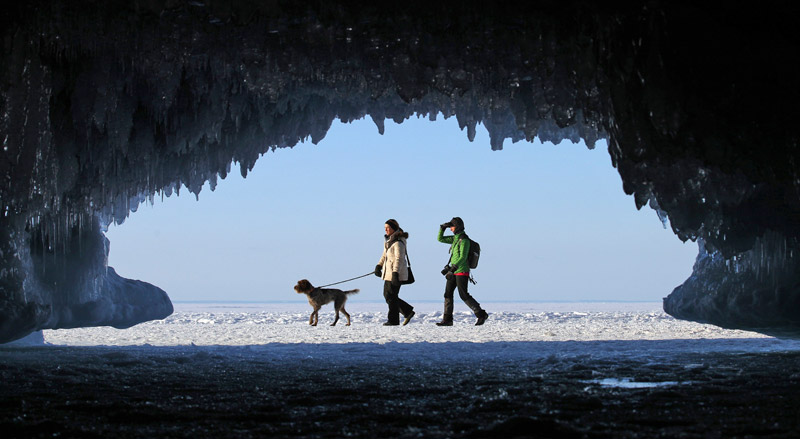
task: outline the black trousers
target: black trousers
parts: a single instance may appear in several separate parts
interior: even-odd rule
[[[483,310],[480,305],[468,292],[468,280],[469,276],[457,276],[453,275],[447,279],[444,296],[444,313],[445,319],[452,319],[454,304],[454,292],[457,287],[458,289],[460,298],[476,315]]]
[[[401,285],[394,286],[390,281],[385,281],[383,293],[389,308],[388,313],[388,322],[394,324],[399,324],[399,314],[402,313],[404,317],[408,315],[413,311],[413,307],[403,300],[399,298],[399,293]]]

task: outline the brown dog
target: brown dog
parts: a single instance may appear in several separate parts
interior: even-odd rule
[[[315,288],[308,280],[304,279],[298,282],[294,289],[299,294],[305,294],[308,298],[309,304],[314,308],[309,321],[309,325],[316,326],[318,322],[318,313],[321,307],[327,303],[334,302],[334,307],[336,312],[335,319],[331,326],[335,326],[339,319],[339,312],[341,311],[347,319],[347,326],[351,325],[350,316],[346,311],[344,307],[348,295],[358,293],[359,289],[344,291],[337,289],[329,289]]]

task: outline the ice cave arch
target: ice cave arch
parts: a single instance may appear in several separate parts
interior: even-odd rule
[[[648,204],[668,217],[676,236],[703,242],[692,276],[665,300],[665,310],[676,317],[788,336],[800,335],[800,283],[798,261],[800,210],[797,133],[792,129],[798,92],[797,36],[789,6],[735,10],[711,3],[700,5],[669,2],[591,3],[578,1],[488,5],[481,2],[404,3],[203,1],[95,1],[16,3],[3,18],[0,95],[0,175],[0,342],[16,339],[36,329],[97,325],[126,326],[167,315],[173,310],[167,294],[153,285],[121,278],[107,267],[103,224],[123,217],[145,198],[186,185],[191,191],[226,175],[230,161],[241,162],[244,174],[266,150],[294,145],[301,138],[322,139],[334,118],[349,120],[369,116],[378,124],[420,113],[452,114],[472,134],[480,121],[490,130],[493,148],[506,139],[608,139],[610,157],[639,208]]]

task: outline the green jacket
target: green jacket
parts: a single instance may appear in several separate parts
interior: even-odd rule
[[[451,244],[451,248],[450,251],[451,255],[449,263],[450,267],[455,267],[454,273],[469,273],[468,254],[470,246],[470,241],[464,232],[451,236],[444,236],[444,229],[440,228],[437,238],[439,242]]]

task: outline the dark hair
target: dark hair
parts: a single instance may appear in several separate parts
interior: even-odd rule
[[[389,225],[392,230],[397,231],[401,230],[398,222],[394,219],[390,219],[386,221],[385,224]]]

